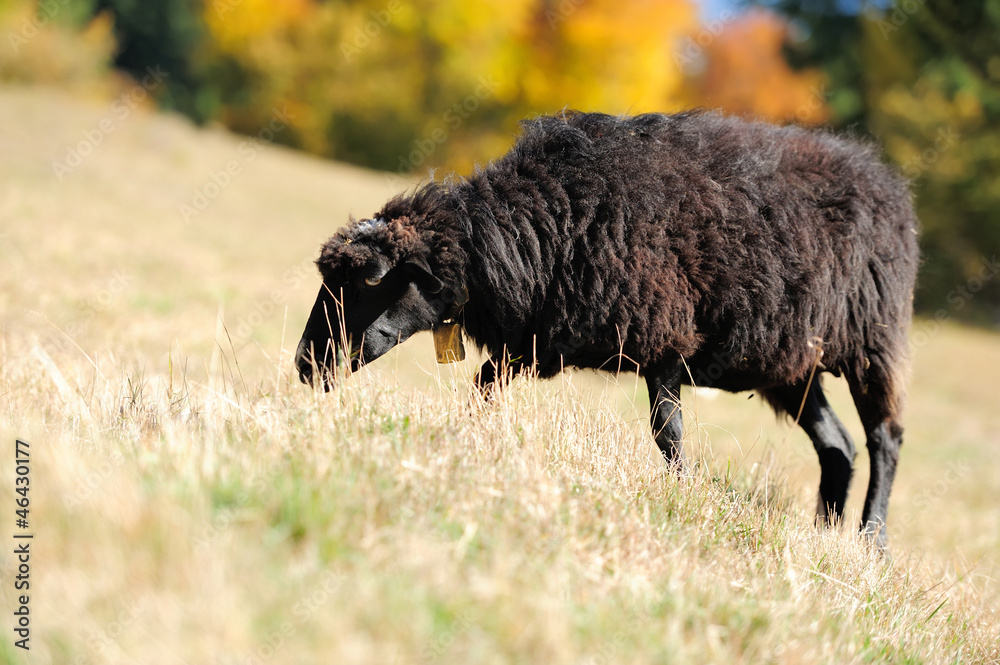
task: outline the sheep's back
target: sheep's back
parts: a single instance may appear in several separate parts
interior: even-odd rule
[[[822,340],[828,365],[858,361],[866,345],[899,341],[884,330],[906,330],[917,258],[916,222],[905,183],[879,161],[872,147],[820,132],[748,122],[705,112],[618,118],[590,113],[532,120],[513,152],[483,173],[498,201],[516,199],[511,220],[535,285],[523,298],[533,335],[545,341],[585,338],[578,346],[604,353],[621,351],[643,365],[675,353],[685,357],[720,350],[737,362],[782,376],[800,374],[815,360],[814,340]]]

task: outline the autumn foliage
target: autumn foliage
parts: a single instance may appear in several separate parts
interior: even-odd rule
[[[954,297],[965,283],[979,284],[983,260],[1000,242],[1000,169],[1000,64],[995,51],[1000,0],[932,0],[871,5],[865,10],[838,1],[750,0],[748,10],[729,9],[707,17],[694,0],[279,0],[0,0],[0,34],[6,34],[7,48],[0,49],[0,80],[55,85],[111,100],[127,79],[107,66],[141,77],[149,66],[170,74],[155,93],[161,106],[255,137],[278,113],[290,122],[273,140],[316,154],[408,176],[425,177],[430,167],[463,172],[506,151],[521,119],[570,108],[623,114],[705,107],[780,123],[824,125],[872,136],[915,186],[925,259],[916,306],[960,318],[1000,322],[1000,280],[990,278],[973,299]]]
[[[116,65],[140,73],[148,66],[163,67],[171,76],[158,93],[163,104],[201,121],[220,121],[233,130],[254,136],[280,110],[292,123],[276,140],[313,153],[408,175],[425,173],[430,166],[465,170],[506,150],[521,118],[569,108],[620,114],[708,107],[779,122],[817,123],[826,120],[822,77],[815,71],[794,72],[784,60],[781,48],[790,35],[785,23],[775,15],[758,11],[704,21],[694,0],[485,0],[473,3],[461,0],[152,0],[140,4],[126,0],[61,0],[58,20],[74,15],[85,33],[90,12],[96,26],[113,24],[118,46]],[[8,24],[34,15],[45,18],[45,4],[34,0],[7,1]],[[38,28],[52,32],[51,23]]]
[[[825,78],[821,72],[814,70],[799,72],[793,71],[785,60],[781,49],[790,37],[788,25],[775,15],[756,10],[748,13],[721,28],[716,38],[710,41],[704,50],[704,71],[693,82],[696,97],[706,106],[720,108],[733,113],[755,116],[777,122],[795,122],[801,124],[819,124],[829,119],[825,103]],[[703,39],[704,31],[698,38]]]
[[[251,134],[265,123],[275,106],[292,109],[293,130],[281,139],[315,153],[407,174],[442,165],[462,170],[505,149],[519,119],[566,108],[628,113],[707,106],[775,121],[815,123],[825,120],[821,75],[815,72],[794,73],[782,58],[781,48],[789,30],[777,16],[756,12],[708,26],[700,21],[696,4],[688,0],[640,0],[624,3],[613,0],[491,0],[475,3],[453,0],[362,0],[355,2],[212,0],[202,6],[209,37],[208,56],[222,77],[219,116],[232,128]]]

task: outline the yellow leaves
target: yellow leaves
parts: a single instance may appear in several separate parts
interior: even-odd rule
[[[983,119],[983,109],[981,101],[976,95],[967,90],[960,90],[955,94],[954,107],[956,114],[964,120],[978,121]]]
[[[597,0],[581,6],[579,11],[567,18],[565,32],[567,41],[575,57],[583,65],[579,82],[582,96],[594,109],[632,113],[668,109],[679,104],[682,73],[673,63],[672,55],[677,40],[698,25],[695,5],[685,0],[643,0],[625,3],[614,0]]]
[[[263,122],[274,104],[288,104],[298,109],[288,140],[308,150],[405,172],[433,165],[464,168],[504,152],[519,119],[569,108],[620,114],[675,110],[700,104],[782,120],[821,121],[826,117],[821,78],[813,72],[793,73],[782,58],[781,47],[787,31],[784,22],[762,13],[711,31],[705,76],[692,84],[679,53],[683,41],[703,28],[694,0],[487,0],[356,0],[349,2],[306,0],[206,0],[203,14],[210,30],[213,51],[236,60],[242,69],[232,84],[254,83],[225,110],[230,126],[247,132]],[[434,149],[422,151],[417,161],[406,158],[430,139]]]
[[[205,22],[219,47],[225,52],[235,52],[246,46],[247,42],[302,21],[307,18],[313,8],[312,0],[210,0],[206,0],[203,15]]]
[[[567,107],[616,113],[668,110],[680,105],[681,73],[672,61],[672,52],[677,39],[696,25],[696,8],[688,0],[641,0],[625,3],[610,0],[564,1],[539,9],[524,36],[525,59],[518,80],[524,106],[535,112],[551,112]]]
[[[434,3],[428,22],[428,31],[431,36],[445,44],[466,44],[474,53],[493,47],[499,42],[508,39],[512,31],[528,19],[534,4],[534,0],[485,0],[480,2],[458,2],[454,1]]]
[[[63,5],[58,3],[39,4],[30,0],[8,0],[0,3],[0,33],[3,37],[3,46],[0,50],[0,82],[11,81],[59,86],[100,100],[110,99],[124,83],[119,79],[108,75],[107,66],[113,59],[116,48],[112,21],[108,13],[99,13],[87,23],[77,28],[60,19],[59,12]]]
[[[523,34],[523,26],[531,21],[536,0],[513,0],[506,2],[495,0],[471,3],[463,1],[434,2],[426,17],[426,31],[441,52],[441,67],[452,82],[465,81],[477,81],[482,75],[498,80],[497,96],[511,102],[516,98],[516,85],[512,85],[511,74],[515,72],[522,57],[522,41],[518,35]]]
[[[979,101],[960,91],[950,100],[936,87],[924,84],[911,87],[894,85],[879,96],[873,108],[882,118],[882,123],[894,129],[883,134],[882,139],[887,152],[907,177],[913,178],[931,175],[941,181],[956,181],[964,177],[967,165],[961,151],[952,150],[969,131],[966,127],[975,126],[982,110]]]
[[[81,34],[82,39],[90,47],[102,51],[113,52],[115,48],[114,33],[113,35],[114,24],[113,20],[109,13],[103,12],[95,16],[84,28]]]

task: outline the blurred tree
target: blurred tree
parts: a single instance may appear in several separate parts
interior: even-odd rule
[[[865,97],[870,110],[869,130],[883,141],[889,154],[915,182],[918,206],[924,229],[925,268],[917,306],[928,312],[941,308],[958,316],[1000,324],[1000,274],[995,263],[1000,245],[1000,0],[969,2],[929,0],[920,5],[903,3],[877,16],[863,18],[863,54],[874,65],[865,77]]]
[[[320,154],[406,174],[445,162],[458,169],[468,168],[476,158],[493,157],[507,146],[519,118],[569,107],[624,112],[676,108],[683,104],[681,71],[670,63],[673,46],[682,34],[698,26],[694,9],[689,0],[643,0],[620,7],[610,0],[548,2],[544,0],[491,0],[472,4],[459,0],[364,0],[318,3],[301,0],[281,5],[253,0],[216,0],[203,8],[222,82],[225,124],[250,134],[265,124],[270,110],[280,104],[295,109],[293,142]]]
[[[96,89],[109,85],[104,66],[117,42],[116,65],[140,78],[152,67],[168,72],[166,83],[155,91],[163,104],[201,121],[215,119],[249,136],[268,131],[270,138],[314,153],[405,174],[444,164],[462,171],[507,149],[519,119],[569,108],[624,113],[706,106],[780,122],[829,123],[878,137],[888,155],[913,182],[923,226],[924,267],[916,304],[922,311],[1000,322],[1000,278],[993,258],[1000,241],[1000,0],[748,0],[765,11],[725,11],[718,21],[700,22],[694,0],[482,0],[281,0],[0,0],[0,25],[7,28],[10,52],[0,55],[0,79],[47,82]]]
[[[699,74],[693,81],[693,96],[705,106],[722,108],[730,112],[777,122],[797,122],[803,124],[819,124],[828,120],[826,101],[826,76],[816,68],[794,72],[785,60],[782,49],[789,41],[789,25],[774,13],[753,10],[731,20],[706,36],[699,34],[699,42],[703,43],[703,60]]]
[[[1000,276],[996,262],[1000,248],[1000,0],[902,0],[896,4],[853,7],[838,0],[811,0],[805,3],[782,2],[775,4],[795,22],[801,22],[811,36],[792,61],[821,65],[830,77],[831,108],[836,125],[858,125],[880,141],[887,154],[914,183],[918,211],[923,227],[922,241],[924,260],[916,304],[919,311],[1000,325]]]
[[[115,51],[111,18],[104,14],[95,14],[91,0],[66,0],[39,5],[33,0],[0,0],[0,32],[5,42],[0,49],[0,81],[54,85],[80,93],[100,97],[109,97],[119,88],[107,69]]]
[[[674,51],[681,38],[699,27],[696,8],[689,0],[642,0],[626,3],[611,0],[567,1],[561,2],[538,2],[517,41],[521,54],[514,70],[509,72],[509,83],[516,91],[517,106],[524,112],[550,112],[566,107],[615,113],[636,113],[676,108],[684,103],[682,87],[683,73],[674,63]]]
[[[319,154],[405,174],[443,163],[462,171],[505,150],[520,118],[570,108],[622,113],[677,109],[711,103],[730,110],[776,120],[822,121],[824,111],[816,74],[792,72],[781,59],[780,50],[788,31],[775,16],[755,16],[728,26],[702,58],[704,85],[685,68],[679,45],[702,28],[693,0],[485,0],[474,4],[461,0],[283,0],[93,0],[96,9],[112,12],[120,49],[115,63],[138,76],[148,67],[159,67],[170,74],[161,96],[165,105],[202,120],[218,118],[234,130],[256,135],[279,111],[291,121],[274,139]]]
[[[788,41],[783,45],[784,57],[794,70],[821,69],[826,77],[825,99],[832,123],[839,127],[864,125],[866,108],[861,97],[863,64],[860,42],[861,26],[858,20],[858,11],[865,0],[744,0],[748,6],[762,6],[775,11],[787,19],[793,31],[799,34],[797,39]],[[887,0],[874,0],[884,5]]]
[[[108,13],[114,18],[114,34],[119,47],[114,62],[116,66],[141,78],[150,67],[168,73],[164,84],[156,93],[162,105],[186,114],[200,122],[211,118],[218,111],[219,99],[205,60],[205,29],[200,17],[201,0],[94,0],[95,11]]]

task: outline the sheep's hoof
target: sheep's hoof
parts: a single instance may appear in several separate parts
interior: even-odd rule
[[[881,557],[888,562],[891,562],[891,555],[887,544],[888,540],[886,528],[884,523],[869,521],[861,527],[860,532]]]

